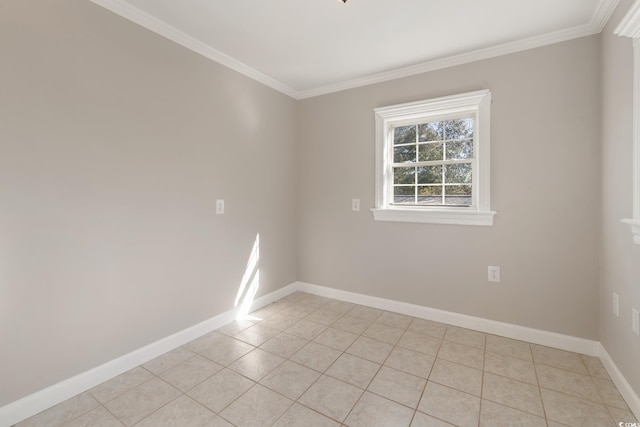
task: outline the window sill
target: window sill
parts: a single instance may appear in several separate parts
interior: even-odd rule
[[[630,225],[632,230],[633,238],[634,243],[640,245],[640,220],[636,219],[623,219],[622,222]]]
[[[484,226],[493,226],[493,218],[496,213],[495,211],[462,210],[450,209],[390,208],[373,208],[372,211],[374,216],[374,220],[381,221],[423,223]]]

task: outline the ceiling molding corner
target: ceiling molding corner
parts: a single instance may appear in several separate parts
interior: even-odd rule
[[[626,14],[622,19],[614,31],[614,34],[621,36],[633,38],[640,38],[640,1],[636,0],[632,5],[629,10]]]

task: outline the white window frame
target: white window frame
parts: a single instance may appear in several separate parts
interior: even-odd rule
[[[634,56],[634,72],[633,95],[633,154],[633,218],[623,219],[622,222],[630,225],[634,243],[640,245],[640,116],[640,13],[640,2],[635,2],[613,33],[622,36],[633,38]]]
[[[387,221],[486,226],[492,226],[495,212],[490,209],[490,114],[491,94],[489,89],[404,104],[383,107],[375,109],[376,133],[376,207],[372,210],[375,221]],[[470,207],[438,206],[410,206],[393,204],[393,175],[391,165],[393,161],[393,126],[423,123],[440,119],[474,116],[474,151],[472,185],[472,202]]]

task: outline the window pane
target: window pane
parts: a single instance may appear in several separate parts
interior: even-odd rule
[[[446,160],[453,160],[466,159],[473,158],[473,140],[461,140],[459,141],[451,141],[446,143]]]
[[[414,167],[409,168],[401,167],[395,167],[393,173],[394,171],[394,184],[415,184],[415,172],[416,172]]]
[[[416,145],[407,145],[405,146],[398,146],[394,147],[394,163],[416,162]]]
[[[442,183],[442,165],[437,165],[435,166],[430,166],[418,167],[418,183],[425,184]]]
[[[442,140],[443,138],[444,131],[442,122],[435,122],[431,123],[427,123],[418,125],[419,133],[418,137],[420,142]]]
[[[415,186],[394,186],[394,204],[415,204]]]
[[[442,205],[442,186],[418,186],[418,205]]]
[[[419,153],[418,156],[418,161],[434,161],[443,160],[443,143],[439,142],[434,143],[420,144],[418,146]]]
[[[472,165],[469,163],[463,163],[461,164],[445,165],[445,183],[472,183]]]
[[[451,139],[473,138],[473,118],[463,118],[459,119],[448,120],[444,122],[444,139]]]
[[[471,206],[472,187],[469,185],[455,185],[451,186],[445,186],[445,205]]]
[[[403,144],[416,143],[416,128],[415,124],[410,126],[396,127],[394,130],[394,145]]]

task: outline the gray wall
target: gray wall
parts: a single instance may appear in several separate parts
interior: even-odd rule
[[[598,339],[598,274],[600,207],[600,36],[589,37],[388,82],[304,100],[300,104],[300,147],[299,226],[300,280],[307,282],[590,339]],[[374,207],[374,108],[480,89],[492,90],[491,137],[492,208],[498,212],[494,227],[486,227],[375,222],[368,208]],[[499,265],[502,270],[502,284],[487,283],[487,265]],[[351,212],[350,199],[361,198],[363,210]]]
[[[0,406],[231,309],[255,238],[261,234],[260,294],[271,292],[298,279],[294,232],[296,112],[295,101],[152,33],[85,0],[15,0],[0,3]],[[226,199],[226,215],[215,216],[216,198]]]
[[[631,39],[613,35],[614,30],[633,3],[629,0],[622,0],[602,34],[603,99],[602,140],[602,228],[600,306],[600,340],[636,393],[640,393],[640,372],[638,365],[640,350],[640,339],[631,331],[631,308],[640,309],[640,246],[633,244],[630,227],[619,220],[632,217],[632,154],[633,136],[632,132],[633,82],[633,48]],[[620,317],[615,317],[612,312],[612,292],[618,293],[620,300]]]

